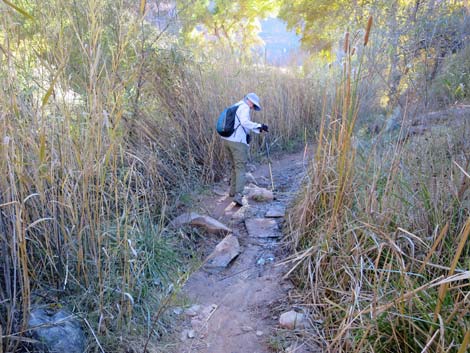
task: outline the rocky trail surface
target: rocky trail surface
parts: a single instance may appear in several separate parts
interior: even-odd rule
[[[289,268],[282,264],[284,257],[280,246],[285,210],[298,189],[306,164],[303,152],[285,156],[273,162],[271,167],[275,189],[274,195],[271,191],[271,175],[269,165],[262,165],[254,169],[246,188],[243,207],[236,207],[227,194],[228,187],[226,181],[214,187],[210,195],[201,200],[202,212],[184,214],[176,221],[176,225],[186,223],[197,226],[204,226],[212,235],[207,236],[214,241],[203,266],[190,277],[183,289],[183,293],[190,300],[190,305],[181,311],[182,322],[177,333],[177,345],[168,350],[177,353],[226,353],[313,352],[305,347],[294,344],[288,350],[281,350],[272,342],[273,332],[280,327],[292,329],[302,327],[304,318],[302,314],[292,311],[280,318],[279,306],[293,287],[289,280],[282,278]]]

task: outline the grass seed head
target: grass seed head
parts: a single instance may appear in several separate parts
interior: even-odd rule
[[[373,17],[371,15],[368,20],[368,21],[364,38],[364,46],[366,46],[368,42],[371,29],[373,21]]]

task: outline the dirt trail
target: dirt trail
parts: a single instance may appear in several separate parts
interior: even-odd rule
[[[193,274],[185,285],[184,292],[194,306],[185,312],[185,321],[179,331],[179,344],[174,352],[183,353],[262,353],[273,352],[269,339],[278,322],[278,317],[271,311],[293,286],[282,278],[286,270],[285,266],[275,265],[283,260],[279,244],[280,238],[261,238],[249,236],[244,220],[265,217],[266,212],[274,206],[285,208],[297,190],[301,176],[305,170],[303,152],[286,156],[272,163],[272,168],[276,192],[274,201],[266,202],[258,202],[244,199],[245,205],[236,209],[227,194],[222,195],[221,190],[228,190],[226,184],[217,185],[219,192],[203,200],[207,214],[215,218],[232,228],[240,243],[241,253],[227,268],[219,271],[202,269]],[[258,185],[262,187],[269,187],[271,183],[268,165],[261,165],[253,173]],[[280,236],[283,218],[277,218]]]

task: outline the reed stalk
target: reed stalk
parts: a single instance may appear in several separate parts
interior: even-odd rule
[[[276,149],[293,148],[303,140],[306,125],[316,126],[320,99],[314,86],[300,74],[271,69],[233,66],[228,59],[210,68],[193,60],[186,51],[172,48],[175,39],[146,23],[147,2],[141,1],[130,8],[121,1],[90,0],[84,3],[75,2],[31,4],[34,20],[10,6],[0,20],[1,31],[0,76],[5,84],[0,92],[0,167],[6,176],[0,184],[0,296],[6,300],[0,307],[3,351],[14,351],[27,343],[10,338],[24,334],[30,311],[36,303],[54,308],[66,308],[84,318],[92,347],[105,351],[133,350],[124,343],[119,347],[114,337],[126,338],[144,333],[149,336],[159,336],[148,332],[150,313],[160,311],[153,331],[158,331],[168,297],[168,288],[186,276],[190,261],[178,252],[187,253],[179,233],[174,234],[165,226],[181,205],[180,197],[197,189],[201,183],[217,180],[226,172],[221,143],[213,128],[217,116],[224,107],[235,102],[251,91],[257,92],[265,109],[252,119],[270,125]],[[260,137],[253,142],[252,153],[256,156],[265,142]]]
[[[421,177],[432,174],[427,166],[447,168],[454,163],[443,154],[449,153],[440,141],[429,143],[420,138],[416,143],[404,142],[406,129],[402,128],[395,143],[379,152],[373,149],[364,156],[358,154],[355,145],[361,95],[363,71],[368,69],[363,47],[370,45],[372,19],[369,19],[361,47],[352,42],[358,38],[349,34],[344,37],[345,58],[331,107],[324,103],[316,152],[302,191],[289,215],[288,238],[295,253],[290,259],[293,264],[288,274],[305,288],[303,302],[313,318],[323,323],[321,329],[305,332],[321,339],[327,352],[445,352],[463,350],[468,344],[468,321],[458,314],[466,307],[467,289],[464,255],[468,236],[468,212],[456,211],[466,203],[464,181],[455,186],[442,172],[433,176],[445,189],[434,193],[429,190],[430,181]],[[424,191],[410,192],[416,184]],[[432,160],[422,162],[422,156],[432,156]],[[452,171],[460,173],[467,168],[457,168]],[[408,116],[408,103],[403,116]],[[461,153],[453,156],[461,161]],[[351,60],[358,53],[357,60]]]

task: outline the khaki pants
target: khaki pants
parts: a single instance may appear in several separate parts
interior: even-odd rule
[[[243,143],[224,140],[224,145],[232,165],[231,168],[230,194],[234,195],[238,193],[242,194],[245,186],[245,181],[246,165],[248,161],[248,156],[249,146]]]

